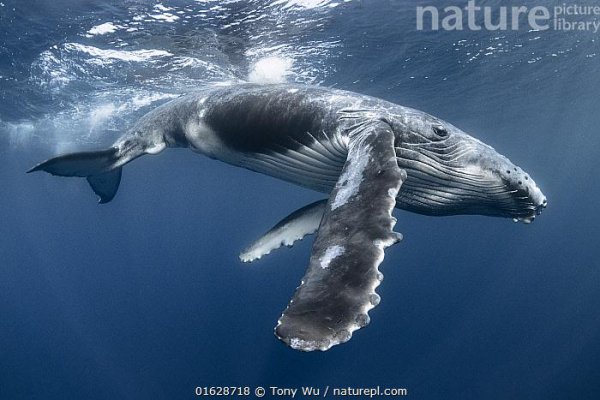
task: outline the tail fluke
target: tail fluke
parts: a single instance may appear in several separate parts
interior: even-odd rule
[[[121,180],[122,168],[119,167],[115,169],[99,175],[92,175],[87,177],[87,180],[93,190],[99,197],[99,203],[102,204],[110,202],[116,194]]]
[[[81,177],[86,177],[93,175],[100,174],[111,170],[118,159],[117,156],[118,149],[113,147],[109,149],[98,151],[72,153],[50,159],[39,164],[26,172],[44,171],[53,175],[70,177],[74,176]]]
[[[79,177],[86,177],[88,182],[94,191],[100,198],[99,203],[107,203],[113,199],[118,189],[121,178],[122,167],[116,165],[119,160],[118,153],[118,149],[113,147],[109,149],[100,151],[73,153],[53,158],[39,164],[26,172],[44,171],[56,176]]]

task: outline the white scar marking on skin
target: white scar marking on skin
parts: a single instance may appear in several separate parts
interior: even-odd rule
[[[338,181],[341,185],[331,206],[331,211],[347,203],[349,199],[353,197],[357,192],[363,180],[363,172],[368,164],[370,158],[369,156],[370,146],[363,146],[351,161]]]
[[[342,246],[336,245],[327,249],[325,253],[320,260],[320,264],[321,268],[325,269],[328,268],[332,260],[339,256],[343,254],[345,250]]]

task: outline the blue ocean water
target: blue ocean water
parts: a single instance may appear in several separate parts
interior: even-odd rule
[[[432,2],[335,0],[221,1],[2,0],[0,7],[0,387],[0,399],[193,398],[196,386],[363,387],[402,387],[417,399],[600,399],[600,281],[598,156],[600,149],[600,33],[522,30],[512,31],[416,31],[415,6]],[[126,166],[120,190],[114,201],[100,207],[85,181],[24,172],[37,162],[62,152],[106,147],[142,114],[178,95],[208,85],[240,82],[256,76],[348,89],[427,111],[482,139],[529,172],[548,196],[549,207],[531,226],[478,216],[434,218],[395,211],[405,241],[388,250],[382,266],[381,304],[370,313],[372,322],[345,344],[324,353],[301,353],[286,348],[271,331],[305,271],[312,239],[274,253],[252,265],[240,264],[237,254],[282,217],[322,195],[274,179],[203,158],[186,150],[169,150],[156,157],[144,157]],[[481,6],[522,5],[516,2],[480,1]],[[435,6],[465,5],[464,1],[439,1]],[[560,2],[538,1],[548,7]]]

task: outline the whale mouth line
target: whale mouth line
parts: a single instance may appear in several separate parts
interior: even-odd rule
[[[409,177],[404,184],[398,202],[407,209],[430,215],[480,214],[484,215],[508,217],[517,222],[531,224],[547,205],[546,199],[533,181],[528,180],[530,184],[526,186],[521,184],[517,185],[499,174],[484,171],[480,174],[474,173],[472,168],[451,165],[431,156],[427,157],[405,151],[401,156],[397,155],[404,150],[396,147],[397,160],[399,165],[407,171]]]
[[[521,222],[525,224],[530,224],[535,220],[537,216],[541,215],[541,214],[548,204],[547,199],[544,199],[541,204],[540,204],[536,206],[532,209],[532,213],[530,215],[523,217],[519,217],[513,218],[513,222],[517,223]]]

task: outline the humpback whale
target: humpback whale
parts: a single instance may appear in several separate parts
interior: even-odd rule
[[[327,197],[290,214],[240,254],[243,262],[254,261],[283,245],[289,245],[309,234],[316,233],[307,271],[275,329],[276,336],[292,348],[304,351],[325,350],[349,340],[354,331],[370,323],[369,311],[381,301],[376,289],[384,277],[377,269],[384,257],[384,250],[402,239],[402,234],[392,231],[397,221],[391,212],[396,208],[433,216],[467,214],[506,217],[529,224],[547,206],[546,198],[530,176],[492,148],[450,124],[427,113],[368,96],[346,91],[307,85],[279,84],[267,85],[244,84],[224,87],[209,88],[178,98],[158,107],[144,116],[108,149],[62,155],[43,162],[27,172],[44,171],[54,175],[84,177],[103,204],[113,199],[120,184],[123,166],[142,155],[159,153],[169,147],[186,147],[200,154],[325,193]]]

